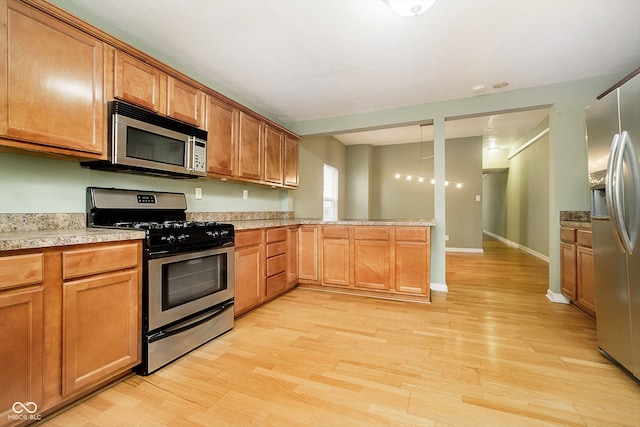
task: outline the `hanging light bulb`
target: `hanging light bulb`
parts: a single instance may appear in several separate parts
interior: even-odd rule
[[[385,4],[393,9],[397,14],[404,16],[416,16],[425,12],[432,7],[436,0],[382,0]]]

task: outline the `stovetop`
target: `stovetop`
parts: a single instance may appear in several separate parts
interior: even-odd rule
[[[146,248],[153,252],[183,252],[197,249],[233,245],[234,239],[234,225],[210,221],[186,221],[186,196],[181,193],[130,190],[89,187],[87,191],[87,223],[89,227],[137,229],[146,231]]]

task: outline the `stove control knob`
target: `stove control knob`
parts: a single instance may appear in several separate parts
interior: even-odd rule
[[[228,230],[221,230],[220,232],[220,236],[223,237],[224,237],[228,236],[229,232]]]
[[[188,235],[182,234],[177,237],[178,241],[179,242],[181,243],[185,241],[189,236],[190,235],[186,234]]]
[[[207,234],[208,235],[215,239],[220,237],[220,232],[218,231],[208,231]]]
[[[168,235],[166,238],[166,242],[170,244],[171,244],[175,243],[176,239],[177,238],[173,235]]]

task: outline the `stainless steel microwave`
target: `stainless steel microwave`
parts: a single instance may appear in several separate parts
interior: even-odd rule
[[[108,161],[92,161],[83,163],[83,166],[96,169],[118,170],[148,174],[184,178],[194,178],[206,176],[207,132],[191,125],[118,101],[109,102],[110,121],[110,148]]]

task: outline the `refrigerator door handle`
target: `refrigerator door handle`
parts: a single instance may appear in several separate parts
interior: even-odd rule
[[[619,156],[620,140],[620,134],[615,134],[612,141],[607,165],[605,181],[606,205],[615,241],[621,252],[625,251],[620,233],[620,226],[618,222],[618,215],[616,210],[618,206],[617,199],[616,201],[617,194],[615,188],[619,186],[618,177],[615,172],[615,168]]]
[[[634,238],[637,231],[638,224],[636,211],[638,186],[640,185],[640,173],[637,154],[627,131],[623,131],[621,135],[615,167],[615,213],[617,216],[616,221],[619,227],[619,233],[624,250],[628,255],[632,255],[634,247],[634,243],[635,237],[632,241],[628,228],[634,232]],[[633,199],[629,204],[624,200],[623,189],[623,167],[625,160],[630,172],[631,186],[631,194]]]

